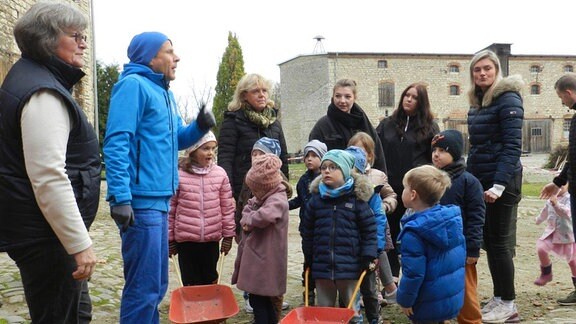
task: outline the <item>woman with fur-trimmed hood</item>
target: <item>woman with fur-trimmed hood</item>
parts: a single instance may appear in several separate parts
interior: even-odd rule
[[[467,170],[479,179],[483,187],[486,210],[483,240],[494,288],[494,296],[482,310],[483,322],[494,323],[513,319],[519,315],[515,306],[514,267],[513,259],[515,252],[517,207],[521,197],[522,167],[520,160],[522,144],[522,129],[524,112],[521,91],[524,84],[520,77],[514,76],[503,78],[498,57],[492,51],[486,50],[476,54],[470,64],[471,89],[468,94],[470,106],[468,117],[468,129],[470,144],[470,150],[467,161]]]

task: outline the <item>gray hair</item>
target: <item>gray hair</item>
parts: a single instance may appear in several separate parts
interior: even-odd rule
[[[67,3],[40,1],[30,7],[30,8],[15,24],[13,33],[18,47],[23,54],[33,59],[42,61],[55,54],[58,44],[59,37],[67,30],[76,30],[80,32],[84,31],[88,24],[87,19],[79,9]]]
[[[483,103],[481,98],[480,101],[477,95],[480,91],[480,90],[476,85],[474,81],[474,74],[473,76],[474,65],[481,60],[488,58],[495,66],[496,70],[496,74],[494,82],[483,95],[483,98],[491,98],[495,87],[498,83],[503,78],[501,70],[501,65],[500,61],[498,57],[493,51],[487,50],[483,50],[474,55],[470,63],[469,74],[470,72],[470,89],[468,92],[468,97],[470,105],[474,107],[481,107]]]

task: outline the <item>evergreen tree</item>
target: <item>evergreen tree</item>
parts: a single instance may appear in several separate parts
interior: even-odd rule
[[[217,84],[215,90],[215,94],[213,102],[213,112],[215,116],[217,124],[212,130],[217,134],[219,133],[220,126],[223,120],[224,114],[227,109],[229,103],[232,99],[237,85],[241,77],[245,74],[244,69],[244,65],[242,51],[237,37],[230,32],[229,31],[228,40],[228,45],[225,51],[220,64],[217,76]]]
[[[100,62],[97,62],[96,69],[97,67],[97,72],[98,118],[99,136],[100,148],[102,149],[105,133],[107,119],[108,115],[111,92],[113,86],[118,80],[120,72],[118,64],[104,65]]]

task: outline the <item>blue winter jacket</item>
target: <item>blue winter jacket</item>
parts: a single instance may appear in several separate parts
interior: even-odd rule
[[[133,208],[147,209],[151,207],[164,211],[168,211],[169,200],[178,186],[178,172],[177,167],[178,151],[189,147],[203,136],[204,132],[199,129],[194,121],[186,127],[180,117],[174,97],[163,74],[156,73],[148,67],[140,64],[130,63],[124,65],[124,70],[112,91],[103,150],[106,164],[106,175],[108,188],[107,199],[111,205],[131,204]]]
[[[312,196],[306,207],[306,212],[303,216],[301,228],[302,242],[302,248],[306,259],[312,261],[311,272],[312,278],[317,279],[342,280],[353,280],[359,278],[361,271],[361,263],[363,258],[375,259],[377,255],[377,233],[375,217],[367,202],[373,194],[373,190],[367,180],[355,181],[353,193],[334,198],[322,198],[318,192],[320,176],[311,183]]]
[[[412,214],[407,214],[401,219],[402,229],[398,237],[402,259],[402,274],[397,293],[397,303],[405,308],[412,307],[414,314],[410,320],[436,322],[456,318],[463,304],[464,295],[466,250],[460,208],[454,205],[444,206],[438,204],[428,209]]]
[[[377,248],[378,254],[384,250],[386,242],[386,231],[387,219],[386,215],[382,206],[382,199],[380,195],[378,189],[378,192],[373,194],[368,203],[374,214],[376,222],[377,230]],[[378,188],[382,188],[379,185]]]
[[[520,93],[523,83],[519,77],[508,77],[498,82],[491,97],[485,95],[482,99],[482,108],[471,107],[468,114],[468,127],[470,146],[467,162],[468,168],[467,170],[479,179],[485,190],[491,189],[495,183],[506,187],[515,174],[522,171],[520,159],[522,144],[522,131],[524,112]]]

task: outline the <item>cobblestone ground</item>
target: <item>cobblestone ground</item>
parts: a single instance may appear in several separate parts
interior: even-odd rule
[[[524,198],[520,205],[518,224],[518,246],[516,262],[517,301],[520,314],[524,323],[576,323],[576,307],[561,307],[554,301],[560,297],[564,297],[573,289],[567,264],[563,261],[554,259],[554,280],[544,287],[537,287],[531,283],[539,273],[539,267],[535,249],[535,242],[544,227],[534,225],[534,218],[543,206],[543,202],[534,198]],[[90,283],[90,288],[94,309],[93,323],[118,323],[119,303],[123,284],[119,237],[115,226],[110,218],[107,204],[102,199],[99,213],[91,231],[95,249],[100,261]],[[0,299],[3,304],[0,308],[0,323],[30,323],[17,268],[5,253],[0,253]],[[293,309],[302,303],[301,271],[302,254],[300,250],[300,238],[297,230],[298,222],[297,211],[292,211],[291,216],[289,243],[288,290],[285,297]],[[538,168],[543,162],[544,156],[533,156],[522,158],[525,165],[525,181],[536,182],[550,181],[552,173]],[[479,294],[481,299],[485,300],[491,297],[492,286],[485,256],[482,255],[478,266],[479,280]],[[399,308],[395,306],[384,307],[381,313],[387,323],[409,323],[401,314]],[[233,289],[241,311],[236,316],[228,320],[228,323],[250,323],[251,316],[245,313],[243,300],[241,292],[234,288]],[[169,323],[168,318],[170,292],[179,287],[172,270],[169,290],[161,306],[161,315],[162,323]],[[229,283],[235,255],[235,247],[232,252],[224,259],[224,269],[221,283]]]

